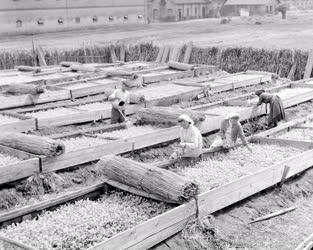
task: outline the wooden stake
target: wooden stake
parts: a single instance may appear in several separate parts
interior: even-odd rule
[[[190,41],[187,45],[187,47],[184,58],[183,63],[184,63],[188,64],[190,60],[191,55],[193,46],[193,43],[191,42]]]
[[[304,75],[304,79],[310,78],[312,70],[313,64],[313,51],[312,49],[309,53],[309,54],[306,66]]]
[[[39,64],[39,66],[47,66],[44,56],[44,53],[42,48],[39,44],[36,49],[36,53],[38,58]]]
[[[279,187],[282,187],[285,181],[287,175],[290,169],[290,167],[289,166],[285,166],[281,180],[279,184]]]
[[[265,216],[260,217],[256,219],[251,222],[248,223],[251,224],[262,221],[270,219],[274,217],[276,217],[295,210],[297,208],[295,207],[291,207],[286,209],[285,209],[269,214]]]
[[[159,51],[156,59],[156,63],[161,63],[161,60],[163,56],[164,50],[165,49],[163,46],[159,48]]]

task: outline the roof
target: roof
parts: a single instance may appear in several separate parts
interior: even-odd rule
[[[227,5],[269,5],[276,2],[277,1],[269,0],[229,0],[224,4]]]
[[[195,4],[199,3],[204,4],[208,4],[208,1],[202,0],[172,0],[173,3],[178,4]]]

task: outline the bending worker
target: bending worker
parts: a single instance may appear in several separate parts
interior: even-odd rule
[[[239,114],[235,113],[231,114],[222,120],[220,130],[218,134],[218,135],[215,140],[212,144],[210,148],[212,149],[216,147],[223,147],[234,146],[236,143],[238,136],[241,140],[243,145],[246,146],[249,151],[252,152],[252,150],[249,146],[243,131],[242,125],[240,124],[239,117],[240,119]],[[230,145],[228,145],[228,137],[227,139],[228,132],[227,134],[229,127],[230,129]]]
[[[263,89],[255,92],[255,93],[259,98],[259,102],[258,100],[257,106],[261,105],[263,103],[268,104],[266,103],[270,103],[270,112],[268,118],[268,126],[271,127],[276,127],[278,122],[285,119],[285,114],[283,106],[281,99],[277,94],[273,94],[267,93]]]
[[[126,112],[125,114],[126,103],[129,103],[130,101],[130,95],[128,91],[126,89],[126,85],[123,81],[121,89],[117,89],[110,95],[108,99],[112,102],[111,119],[111,124],[120,123],[122,123],[126,121]]]
[[[176,159],[181,157],[186,158],[194,158],[199,157],[202,153],[202,147],[203,145],[202,136],[198,128],[195,127],[194,124],[193,120],[187,115],[184,114],[180,116],[179,115],[178,122],[181,127],[180,132],[180,141],[179,148],[171,155],[170,159]]]

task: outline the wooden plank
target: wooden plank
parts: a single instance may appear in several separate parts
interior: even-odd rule
[[[297,140],[284,139],[276,138],[272,138],[256,136],[252,136],[250,140],[253,142],[261,143],[270,144],[280,145],[284,147],[293,147],[306,150],[311,149],[313,148],[313,141]]]
[[[205,192],[198,197],[200,211],[200,215],[203,216],[210,214],[233,204],[274,185],[280,181],[284,168],[287,163],[291,168],[287,178],[299,173],[313,165],[313,150],[311,150],[292,158],[288,159],[273,166],[250,175],[210,191]],[[88,250],[113,249],[147,249],[164,240],[182,229],[186,222],[196,213],[194,201],[180,206],[135,227],[119,234],[93,247]]]
[[[38,250],[34,248],[27,245],[11,239],[0,235],[0,249],[7,250]]]
[[[34,119],[28,119],[26,120],[21,120],[17,122],[0,125],[0,131],[13,132],[22,132],[34,130],[36,129],[36,120]]]
[[[167,60],[169,56],[170,50],[170,46],[165,46],[161,61],[161,63],[165,63]]]
[[[50,158],[42,158],[42,172],[51,172],[67,168],[89,162],[99,160],[102,156],[112,154],[120,154],[126,152],[132,151],[133,146],[133,142],[122,140],[118,140],[120,141],[116,141],[97,146],[66,153],[62,155],[56,157]]]
[[[39,156],[26,152],[22,151],[12,148],[1,145],[0,146],[0,152],[11,156],[14,156],[20,159],[25,160],[33,158],[37,158]]]
[[[170,72],[165,74],[163,73],[152,75],[143,75],[142,78],[143,83],[146,84],[158,82],[163,81],[168,81],[176,79],[188,77],[192,77],[194,75],[194,71],[192,70],[190,71],[186,71]]]
[[[54,206],[62,204],[81,197],[87,194],[91,193],[100,189],[106,185],[103,181],[102,183],[96,184],[89,187],[85,187],[76,191],[73,191],[55,198],[50,199],[46,201],[41,202],[37,204],[30,205],[7,212],[3,213],[0,214],[0,223],[6,222],[22,216],[36,212],[39,212],[45,209],[50,208]]]
[[[113,89],[121,87],[121,82],[114,81],[113,83],[113,80],[111,84],[103,84],[103,85],[98,83],[98,86],[86,87],[87,88],[73,89],[71,90],[73,99],[74,98],[84,97],[86,96],[98,94],[105,93],[105,91],[106,91],[111,88]]]
[[[111,109],[104,109],[106,110],[84,111],[77,113],[71,114],[54,117],[44,118],[38,118],[38,126],[39,128],[43,127],[56,126],[63,126],[73,124],[77,124],[87,122],[100,120],[109,118],[111,115]]]
[[[36,158],[35,159],[31,159],[19,162],[19,163],[14,164],[3,167],[1,167],[0,184],[8,183],[14,181],[31,176],[40,172],[39,165],[39,160],[40,159]]]
[[[191,55],[193,47],[193,43],[191,42],[190,41],[187,45],[187,46],[184,57],[183,62],[183,63],[187,63],[188,64],[190,60]]]
[[[312,49],[309,53],[309,54],[306,66],[305,68],[304,79],[310,78],[311,76],[313,64],[313,51]]]
[[[313,114],[307,116],[306,117],[302,117],[291,121],[280,125],[276,127],[266,131],[262,132],[256,135],[259,136],[264,137],[268,136],[273,135],[289,128],[297,125],[303,123],[308,120],[313,119]]]
[[[101,131],[105,132],[106,131],[111,131],[119,129],[123,129],[126,127],[126,123],[122,123],[118,124],[110,124],[98,127],[85,129],[68,132],[59,134],[55,134],[48,136],[49,138],[54,139],[58,139],[65,138],[67,137],[80,135],[84,133],[92,133]]]
[[[70,98],[70,92],[66,90],[61,90],[63,91],[53,91],[46,93],[41,94],[37,96],[29,95],[12,96],[4,98],[1,98],[0,109],[0,110],[30,105],[43,103],[54,102],[54,101],[69,100]]]

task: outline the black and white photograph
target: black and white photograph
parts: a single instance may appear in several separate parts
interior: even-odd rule
[[[0,0],[0,250],[296,250],[313,250],[313,0]]]

